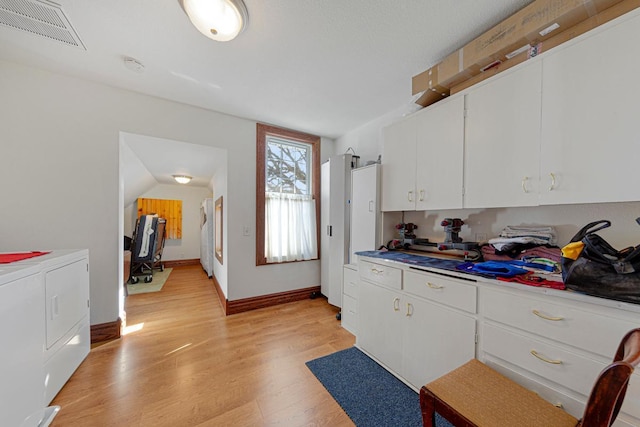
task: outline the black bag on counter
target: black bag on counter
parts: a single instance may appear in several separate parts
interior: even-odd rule
[[[614,248],[600,236],[596,232],[610,226],[611,222],[607,220],[600,220],[588,224],[581,229],[562,250],[562,256],[561,260],[563,280],[567,288],[590,295],[626,302],[640,303],[640,245],[619,250]],[[635,221],[640,225],[640,217]]]

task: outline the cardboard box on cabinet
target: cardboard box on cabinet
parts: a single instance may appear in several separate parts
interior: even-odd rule
[[[622,1],[620,0],[536,0],[453,53],[431,68],[413,77],[412,82],[412,93],[416,94],[425,91],[435,91],[448,94],[451,88],[512,57],[524,58],[523,52],[527,51],[531,45],[536,45],[570,28],[595,16]],[[423,106],[430,105],[424,102],[426,93],[416,102]]]
[[[530,58],[545,52],[612,20],[640,7],[640,0],[622,0],[622,1],[566,30],[559,33],[533,46],[531,50],[524,52],[502,62],[495,67],[479,74],[451,87],[450,92],[451,95],[455,94],[500,72],[508,69]]]

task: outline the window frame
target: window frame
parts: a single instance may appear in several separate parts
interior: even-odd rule
[[[320,149],[321,137],[301,132],[269,125],[257,123],[256,140],[256,266],[267,265],[274,265],[295,262],[303,262],[316,260],[320,258],[320,188]],[[311,260],[272,262],[267,262],[265,254],[265,227],[266,223],[265,214],[266,168],[266,158],[267,136],[271,136],[311,145],[312,160],[310,169],[312,174],[311,180],[312,190],[311,194],[316,203],[315,207],[317,248],[318,257]]]

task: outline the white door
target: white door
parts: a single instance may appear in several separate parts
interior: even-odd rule
[[[538,200],[541,99],[541,65],[538,61],[512,72],[507,71],[488,83],[468,93],[466,97],[467,109],[464,160],[465,185],[464,204],[465,208],[478,208],[524,206],[534,206],[538,204]]]
[[[359,294],[359,333],[357,337],[358,346],[372,355],[389,368],[400,374],[402,358],[402,325],[403,319],[400,309],[402,303],[400,295],[392,291],[370,283],[361,279]]]
[[[640,133],[637,128],[640,115],[640,85],[637,80],[640,75],[640,56],[629,45],[630,41],[640,39],[640,16],[632,17],[607,29],[551,54],[543,60],[543,107],[542,120],[541,171],[542,179],[541,204],[612,202],[640,200],[640,187],[636,185],[638,164],[640,156]]]
[[[464,136],[464,97],[459,97],[439,102],[417,114],[416,167],[416,210],[451,209],[457,209],[462,208],[463,200],[463,158]]]
[[[416,115],[383,129],[383,147],[381,181],[381,211],[392,211],[415,210],[416,191],[415,187],[416,165]]]
[[[321,293],[326,296],[329,296],[330,278],[329,272],[330,270],[330,246],[331,242],[329,234],[330,214],[331,207],[330,204],[330,163],[326,162],[321,165],[321,216],[320,243],[321,249],[320,253],[321,259]]]
[[[417,388],[464,364],[475,356],[475,338],[476,326],[474,318],[423,300],[411,298],[406,298],[401,309],[404,318],[403,339],[403,364],[402,373],[404,378]]]
[[[379,165],[375,164],[370,166],[360,168],[352,171],[351,209],[350,264],[357,264],[357,258],[354,252],[376,250],[379,243],[378,238],[378,212],[379,208],[378,197],[379,169]]]

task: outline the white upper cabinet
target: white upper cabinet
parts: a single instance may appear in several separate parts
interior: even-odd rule
[[[382,165],[382,190],[381,211],[394,211],[442,209],[454,209],[462,207],[462,192],[464,129],[464,101],[462,97],[454,97],[442,101],[384,129]]]
[[[633,40],[640,38],[640,16],[634,12],[617,21],[606,29],[548,55],[543,61],[542,131],[541,144],[541,183],[540,204],[640,201],[640,186],[636,185],[638,164],[640,157],[640,131],[638,125],[640,118],[640,57],[633,47]]]
[[[464,150],[464,189],[464,207],[469,208],[481,208],[523,206],[534,206],[538,204],[539,179],[539,159],[541,100],[541,65],[538,60],[512,72],[508,72],[482,86],[472,89],[467,95],[466,136]]]
[[[416,163],[415,155],[416,149],[416,115],[389,126],[383,129],[382,181],[381,211],[392,211],[415,210],[415,185]]]
[[[416,210],[451,209],[462,208],[464,128],[464,98],[460,96],[440,103],[435,107],[424,111],[418,116],[416,145]]]

